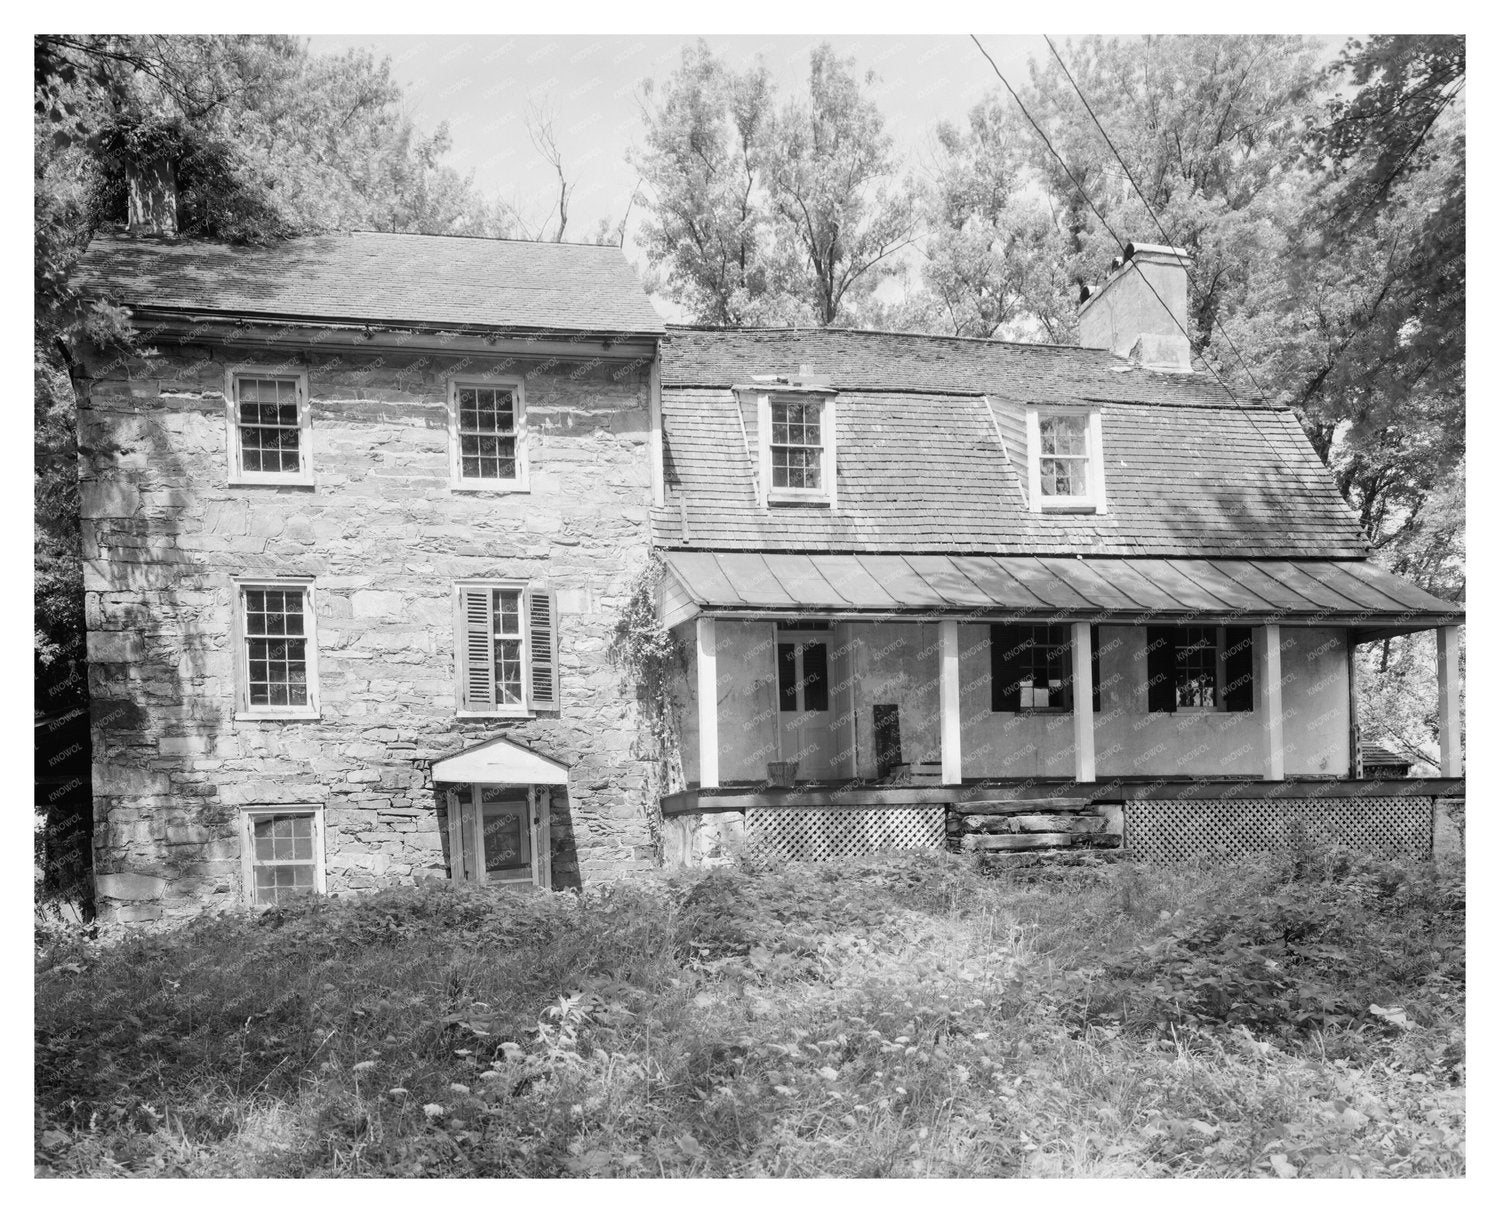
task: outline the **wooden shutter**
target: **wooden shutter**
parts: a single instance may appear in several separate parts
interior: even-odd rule
[[[1020,708],[1019,686],[1023,675],[1021,662],[1023,637],[1021,627],[1014,624],[991,625],[990,634],[992,686],[992,710],[999,712],[1018,712]]]
[[[557,609],[555,595],[544,590],[530,590],[528,596],[530,679],[530,706],[532,710],[557,710],[559,706]]]
[[[495,707],[492,592],[489,588],[462,588],[459,592],[458,646],[460,674],[460,702],[463,709],[469,711],[492,711]]]
[[[1090,659],[1092,675],[1092,711],[1096,713],[1101,712],[1100,663],[1100,627],[1096,625],[1090,625]]]
[[[1176,702],[1176,629],[1169,627],[1147,627],[1146,632],[1147,640],[1148,712],[1175,712]]]
[[[1235,626],[1225,628],[1225,655],[1224,666],[1226,687],[1224,702],[1226,710],[1238,712],[1254,711],[1254,660],[1251,628]]]

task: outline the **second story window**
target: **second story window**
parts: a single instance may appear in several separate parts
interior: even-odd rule
[[[246,581],[236,584],[236,616],[238,637],[237,717],[244,719],[317,716],[317,661],[311,580],[301,579],[279,579],[264,581]]]
[[[820,392],[762,396],[759,417],[761,433],[761,463],[764,500],[771,502],[805,502],[833,505],[835,490],[834,408],[831,395]]]
[[[452,455],[452,479],[454,487],[517,491],[527,487],[524,395],[520,380],[475,382],[454,381],[450,386],[450,424]]]
[[[1101,416],[1098,410],[1068,409],[1028,409],[1028,435],[1031,509],[1036,512],[1057,509],[1103,513],[1105,507]]]
[[[307,484],[313,481],[309,446],[310,422],[306,379],[299,375],[246,372],[232,374],[229,403],[230,480],[239,484]]]
[[[555,596],[540,587],[517,584],[474,582],[457,585],[456,626],[459,713],[465,715],[521,716],[558,708],[558,628]]]

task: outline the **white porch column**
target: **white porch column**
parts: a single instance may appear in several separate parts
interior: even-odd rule
[[[1280,628],[1278,624],[1268,624],[1253,629],[1252,637],[1254,649],[1256,712],[1262,735],[1262,776],[1265,780],[1280,781],[1285,778]]]
[[[696,624],[697,705],[699,744],[699,786],[705,788],[720,786],[719,763],[717,701],[716,638],[715,619],[699,614]]]
[[[1090,783],[1096,780],[1095,761],[1091,648],[1091,626],[1086,622],[1074,622],[1072,626],[1071,658],[1072,664],[1073,731],[1075,782]]]
[[[1462,721],[1460,702],[1460,674],[1458,625],[1449,625],[1437,629],[1438,723],[1440,754],[1440,775],[1445,778],[1461,778],[1463,773],[1461,745]]]
[[[962,780],[960,682],[958,638],[958,622],[954,620],[942,620],[939,624],[940,676],[940,730],[942,781],[943,785],[958,785]]]

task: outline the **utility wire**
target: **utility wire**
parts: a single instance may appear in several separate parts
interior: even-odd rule
[[[1080,88],[1050,37],[1044,34],[1045,39],[1052,53],[1116,160],[1120,165],[1136,194],[1142,202],[1165,243],[1174,248],[1180,247],[1177,241],[1169,235],[1145,193],[1137,182],[1129,167]],[[1241,366],[1263,399],[1267,395],[1259,382],[1239,349],[1223,326],[1222,321],[1215,317],[1214,323],[1235,354]],[[1182,267],[1192,282],[1192,273],[1184,258]]]
[[[1079,196],[1083,200],[1124,254],[1126,245],[1101,213],[1066,162],[1057,151],[977,37],[971,33],[971,39],[984,56],[1017,106],[1072,182]],[[1278,466],[1283,466],[1283,460],[1273,444],[1210,361],[1204,358],[1204,363],[1236,408],[1243,412],[1257,434],[1266,444]],[[1191,346],[1191,337],[1150,281],[1138,266],[1134,266],[1138,275]]]

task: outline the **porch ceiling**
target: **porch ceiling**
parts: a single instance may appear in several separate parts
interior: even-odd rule
[[[972,619],[1045,617],[1131,622],[1225,618],[1410,631],[1463,622],[1463,608],[1448,603],[1366,561],[1182,559],[668,551],[662,556],[675,581],[663,595],[664,615],[669,626],[701,613],[719,616],[768,617],[814,614],[837,616],[961,616]]]

